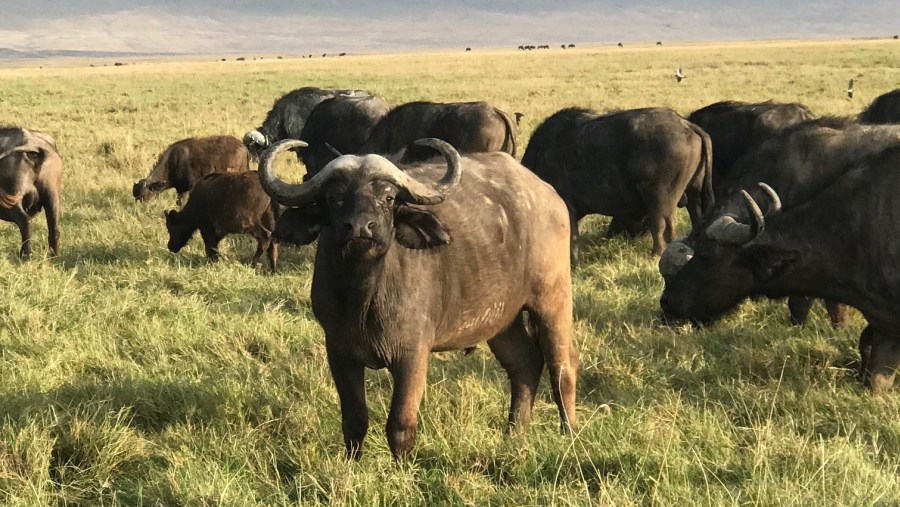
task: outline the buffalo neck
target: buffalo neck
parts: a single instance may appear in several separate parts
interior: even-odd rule
[[[822,297],[848,304],[858,309],[870,320],[880,320],[889,304],[885,302],[883,292],[872,285],[879,285],[880,274],[872,270],[871,252],[861,245],[859,235],[849,233],[854,221],[835,212],[823,217],[821,207],[803,206],[788,213],[769,218],[765,232],[753,245],[767,246],[777,250],[789,250],[797,253],[797,258],[782,274],[763,284],[760,292],[770,297],[799,296],[809,296]]]
[[[399,247],[392,243],[383,255],[370,258],[353,257],[344,256],[340,245],[328,241],[319,243],[314,276],[321,276],[322,281],[327,283],[327,292],[338,297],[343,307],[343,312],[347,318],[356,319],[360,323],[365,322],[383,295],[390,292],[397,286],[400,270]]]

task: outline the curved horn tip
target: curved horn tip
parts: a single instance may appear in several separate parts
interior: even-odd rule
[[[764,182],[758,182],[758,186],[764,190],[769,196],[772,202],[771,212],[779,211],[782,207],[782,202],[780,197],[778,194],[771,186]]]

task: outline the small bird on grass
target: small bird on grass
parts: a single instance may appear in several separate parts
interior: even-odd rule
[[[852,99],[853,98],[854,88],[854,80],[851,78],[848,85],[847,91],[848,97]]]
[[[686,77],[683,73],[681,67],[679,67],[675,72],[675,76],[678,83],[679,83]]]

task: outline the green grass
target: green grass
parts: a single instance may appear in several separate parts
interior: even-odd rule
[[[578,389],[581,430],[575,437],[562,436],[546,384],[537,403],[532,427],[522,434],[503,435],[508,399],[505,375],[484,346],[471,356],[451,352],[433,356],[415,452],[406,463],[393,463],[383,434],[392,383],[384,371],[368,374],[371,427],[365,458],[359,464],[344,461],[338,402],[326,364],[322,332],[312,316],[309,301],[312,248],[283,249],[281,270],[273,276],[245,265],[254,248],[249,238],[226,239],[224,262],[207,265],[199,236],[178,256],[168,253],[162,211],[175,203],[171,192],[146,206],[133,202],[130,185],[148,172],[158,152],[174,140],[193,135],[244,132],[259,125],[274,100],[284,92],[305,85],[368,88],[396,104],[414,100],[487,100],[506,110],[524,112],[520,148],[543,118],[564,106],[579,105],[600,110],[664,105],[684,114],[718,99],[800,101],[819,114],[852,114],[900,81],[900,48],[895,41],[828,41],[579,49],[536,52],[494,51],[220,63],[146,62],[123,67],[0,69],[1,120],[52,132],[65,159],[61,256],[46,258],[45,220],[37,219],[34,261],[17,261],[18,233],[12,224],[0,223],[0,444],[0,504],[7,505],[394,505],[894,505],[900,502],[900,401],[895,395],[871,396],[856,382],[856,341],[865,321],[856,313],[845,330],[833,331],[818,306],[806,328],[789,327],[783,302],[752,302],[709,329],[667,328],[659,322],[657,300],[662,288],[647,236],[634,242],[604,240],[606,218],[586,219],[582,263],[574,272],[576,337],[583,363]],[[853,76],[858,94],[849,101],[843,88]],[[680,65],[689,77],[677,86],[671,74]]]

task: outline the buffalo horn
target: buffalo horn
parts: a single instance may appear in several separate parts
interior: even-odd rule
[[[755,200],[750,195],[750,194],[742,189],[741,194],[745,201],[745,206],[750,218],[750,236],[747,242],[757,237],[764,230],[765,224],[764,216]]]
[[[769,185],[763,182],[759,182],[758,186],[763,189],[772,201],[768,213],[773,213],[779,211],[782,207],[782,202],[779,196],[775,190]]]
[[[261,185],[274,201],[289,206],[299,206],[312,203],[316,199],[323,180],[314,177],[303,184],[290,184],[285,182],[278,177],[273,166],[274,160],[280,152],[291,148],[308,146],[306,142],[288,139],[277,142],[264,151],[260,159],[258,169]],[[325,170],[316,175],[321,175]]]

